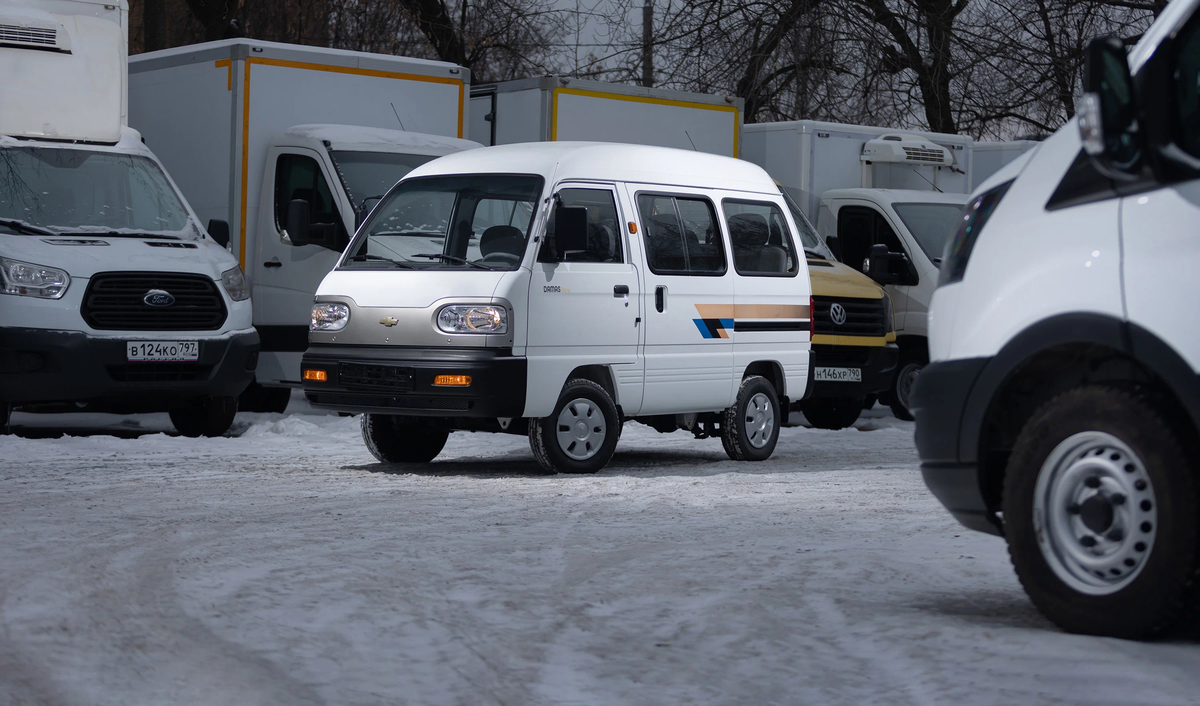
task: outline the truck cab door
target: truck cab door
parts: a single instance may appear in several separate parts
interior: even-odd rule
[[[299,382],[300,356],[306,348],[313,295],[325,275],[332,269],[349,239],[346,216],[354,217],[326,156],[314,150],[291,147],[273,147],[268,153],[259,212],[254,261],[247,263],[251,278],[255,325],[263,341],[258,376],[259,382]],[[309,202],[309,222],[334,234],[333,247],[292,242],[286,232],[289,204],[297,199]]]
[[[887,245],[889,253],[903,254],[907,260],[892,260],[890,273],[897,283],[884,286],[892,300],[897,333],[904,331],[908,319],[912,318],[916,330],[909,326],[909,333],[925,336],[926,330],[924,322],[929,302],[917,305],[911,296],[913,288],[920,284],[920,278],[913,263],[911,251],[901,240],[887,217],[874,206],[864,202],[845,202],[836,212],[838,238],[843,252],[843,263],[864,272],[870,246],[881,244]]]
[[[544,379],[564,379],[574,368],[585,365],[608,366],[617,389],[617,401],[626,415],[637,413],[642,403],[642,368],[639,349],[641,309],[640,284],[626,235],[626,219],[614,186],[594,183],[563,183],[556,190],[554,207],[584,208],[587,212],[587,249],[562,253],[560,258],[552,256],[554,212],[548,220],[545,239],[533,245],[536,249],[529,290],[527,351],[530,381],[544,374]],[[556,400],[559,390],[546,391]]]

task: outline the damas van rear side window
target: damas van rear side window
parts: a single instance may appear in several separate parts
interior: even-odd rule
[[[388,194],[355,239],[341,265],[346,268],[460,269],[513,270],[518,267],[528,241],[544,182],[540,176],[482,174],[418,178],[403,182]]]
[[[726,272],[726,264],[722,238],[712,203],[706,199],[693,197],[642,193],[637,198],[639,212],[643,224],[648,266],[656,274],[700,275],[719,276]]]

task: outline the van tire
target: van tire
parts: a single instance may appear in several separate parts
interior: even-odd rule
[[[10,433],[9,422],[11,415],[11,404],[0,400],[0,435],[4,435]]]
[[[887,394],[887,402],[896,418],[906,421],[913,421],[914,417],[909,408],[908,404],[912,389],[921,371],[929,363],[923,352],[914,351],[911,347],[902,347],[900,358],[892,385]]]
[[[545,418],[529,420],[529,445],[540,466],[549,473],[568,473],[575,474],[594,473],[602,469],[612,458],[621,430],[621,420],[615,403],[604,388],[591,380],[578,378],[567,381],[551,415]],[[578,436],[572,437],[575,432],[562,422],[571,418],[583,423],[590,414],[593,421],[579,427]],[[603,424],[594,424],[596,413],[602,416]]]
[[[801,410],[805,417],[816,429],[837,430],[852,426],[858,419],[864,409],[864,400],[860,398],[819,398],[804,401],[801,405]]]
[[[776,445],[781,423],[781,411],[776,390],[770,382],[761,376],[747,376],[742,380],[734,405],[724,411],[721,428],[721,437],[724,448],[730,459],[737,461],[763,461],[771,456]]]
[[[195,400],[183,405],[169,409],[169,416],[177,431],[185,437],[214,437],[224,435],[232,425],[238,409],[238,399],[234,397],[215,397]]]
[[[291,389],[286,387],[265,387],[253,379],[246,389],[241,394],[239,400],[239,411],[265,413],[285,413],[290,401]]]
[[[443,450],[451,430],[431,420],[393,415],[367,413],[362,415],[361,426],[363,440],[369,452],[381,463],[399,463],[422,464],[432,461]]]
[[[1043,405],[1019,433],[1006,469],[1002,505],[1010,556],[1016,573],[1031,600],[1046,617],[1068,632],[1133,639],[1152,637],[1184,622],[1200,597],[1200,502],[1196,466],[1190,463],[1183,444],[1188,433],[1174,427],[1146,396],[1113,387],[1090,385],[1064,392]],[[1099,540],[1101,562],[1082,564],[1073,557],[1091,558]],[[1098,506],[1093,499],[1102,496],[1105,502]]]

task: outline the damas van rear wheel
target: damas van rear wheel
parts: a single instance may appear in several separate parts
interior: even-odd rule
[[[539,464],[547,471],[553,473],[594,473],[604,467],[612,457],[620,432],[621,424],[615,403],[603,387],[587,379],[572,379],[563,389],[553,412],[549,417],[531,421],[529,428],[530,446]]]
[[[743,379],[734,405],[725,411],[721,432],[722,443],[731,460],[746,461],[762,461],[770,457],[777,443],[781,419],[781,412],[777,394],[771,383],[761,376],[750,376]]]

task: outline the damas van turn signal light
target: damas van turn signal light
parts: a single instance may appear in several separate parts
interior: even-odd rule
[[[455,375],[443,374],[435,376],[434,383],[435,386],[453,386],[464,387],[471,385],[472,379],[470,375]]]
[[[314,369],[305,369],[303,372],[303,380],[307,381],[322,382],[326,382],[328,378],[326,370]]]

